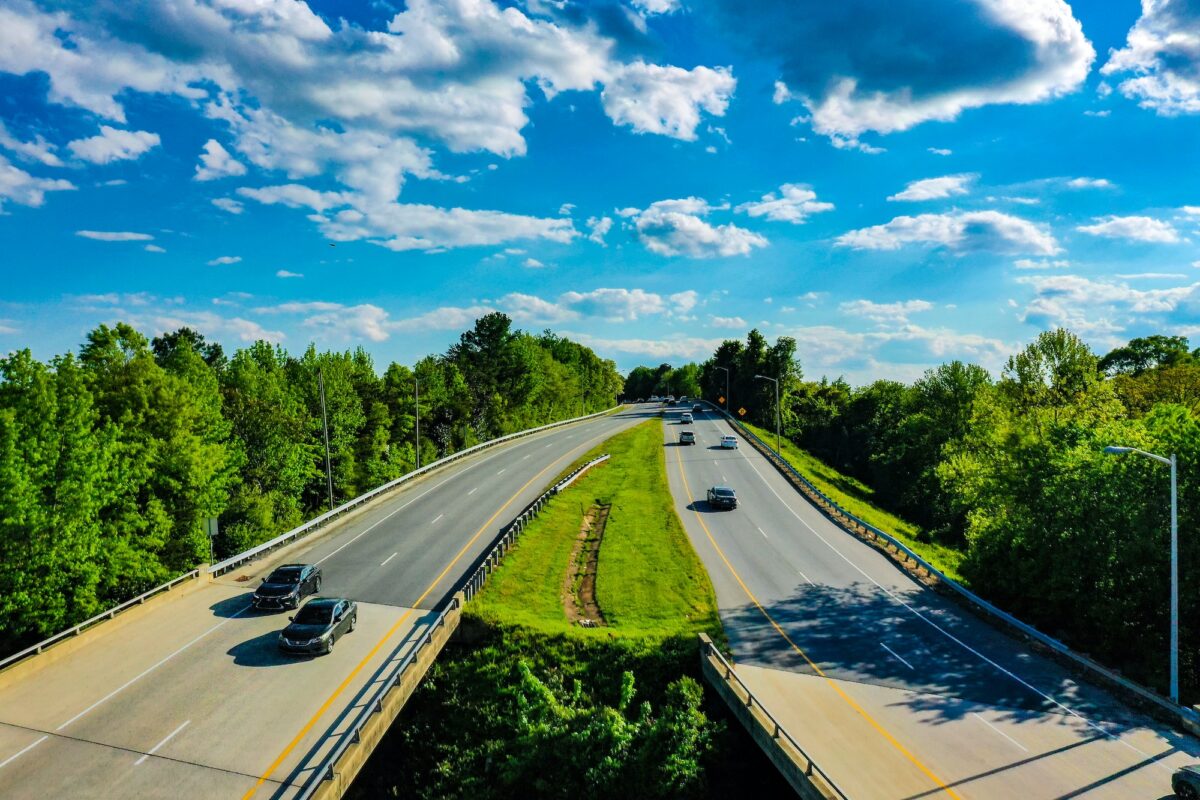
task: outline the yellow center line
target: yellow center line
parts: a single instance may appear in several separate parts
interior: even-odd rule
[[[373,659],[384,644],[398,631],[400,627],[414,611],[409,607],[340,684],[245,794],[241,800],[249,800],[279,767],[365,666]],[[412,605],[415,609],[431,593],[483,533],[488,530],[499,515],[507,508],[533,483],[555,465],[581,447],[588,447],[598,436],[581,445],[577,446],[546,466],[521,487],[486,521]]]
[[[696,507],[696,502],[686,478],[680,451],[677,447],[676,452],[680,475],[687,496],[692,499],[692,510],[709,541],[736,581],[752,602],[775,630],[839,696],[843,700],[869,723],[880,735],[941,789],[948,796],[962,800],[961,796],[924,764],[891,733],[850,696],[846,693],[836,681],[825,674],[792,639],[768,612],[742,579],[713,537],[711,532]]]

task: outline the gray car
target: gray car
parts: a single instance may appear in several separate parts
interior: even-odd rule
[[[278,645],[282,651],[297,654],[331,654],[338,639],[355,629],[357,621],[357,603],[346,598],[313,598],[298,610],[297,614],[290,618],[290,624],[279,634]]]

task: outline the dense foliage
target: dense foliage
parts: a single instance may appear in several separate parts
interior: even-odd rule
[[[328,504],[319,377],[324,381],[334,501],[340,503],[415,468],[416,381],[420,383],[421,463],[496,436],[611,406],[621,384],[613,364],[580,345],[547,332],[536,336],[512,329],[509,318],[495,312],[480,319],[445,355],[422,358],[413,369],[393,362],[380,377],[366,352],[319,352],[312,346],[298,356],[261,340],[227,357],[221,347],[187,328],[150,340],[125,323],[92,330],[80,351],[41,363],[26,349],[0,359],[0,651],[53,632],[196,565],[210,556],[204,520],[219,517],[221,532],[214,543],[217,557],[239,551],[292,527]]]
[[[1102,452],[1110,444],[1133,446],[1178,458],[1183,690],[1186,700],[1200,698],[1200,662],[1193,656],[1200,641],[1200,605],[1188,589],[1200,569],[1200,545],[1194,534],[1200,522],[1200,354],[1182,337],[1154,336],[1136,339],[1100,358],[1069,330],[1047,331],[1008,360],[998,378],[976,365],[952,362],[930,370],[912,384],[883,380],[855,389],[843,380],[800,381],[798,369],[789,368],[792,379],[781,383],[784,431],[789,439],[839,470],[871,486],[874,501],[920,526],[925,539],[962,551],[961,573],[979,593],[1036,625],[1161,690],[1166,688],[1169,566],[1169,477],[1167,467],[1136,455],[1113,457]],[[732,409],[747,408],[747,419],[769,430],[774,427],[773,398],[752,377],[791,357],[791,341],[782,338],[771,351],[756,331],[743,343],[727,340],[699,370],[703,397],[713,401],[726,392],[725,365],[732,373]],[[779,351],[776,360],[748,354]]]

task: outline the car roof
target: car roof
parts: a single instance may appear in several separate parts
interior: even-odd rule
[[[736,437],[731,434],[727,434],[722,436],[722,439],[735,439]]]
[[[324,606],[332,606],[342,602],[348,602],[348,598],[332,597],[317,597],[309,600],[306,606],[315,606],[319,607]]]
[[[710,488],[713,491],[723,491],[734,492],[733,488],[728,486],[722,485],[716,485]]]

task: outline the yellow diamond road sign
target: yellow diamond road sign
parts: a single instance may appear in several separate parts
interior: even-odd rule
[[[747,410],[743,407],[738,409],[738,412],[740,416],[744,416],[747,412]]]
[[[722,404],[726,403],[725,402],[725,398],[722,396],[718,398],[718,402]]]

